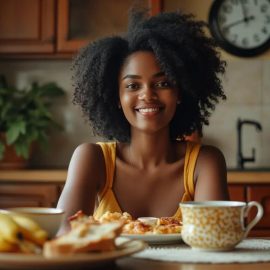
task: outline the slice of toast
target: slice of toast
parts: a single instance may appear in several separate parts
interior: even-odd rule
[[[72,229],[67,233],[55,239],[48,241],[44,244],[43,251],[43,255],[48,258],[64,255],[76,253],[85,253],[91,251],[110,251],[115,249],[115,244],[114,239],[122,232],[123,222],[112,222],[104,224],[94,224],[89,222],[85,222],[79,225]]]

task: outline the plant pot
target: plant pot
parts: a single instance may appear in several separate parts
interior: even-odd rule
[[[17,155],[15,150],[13,146],[12,145],[8,145],[6,144],[5,135],[4,133],[0,133],[0,139],[5,145],[5,150],[3,159],[0,160],[0,169],[23,169],[28,167],[29,163],[29,159],[26,159]]]

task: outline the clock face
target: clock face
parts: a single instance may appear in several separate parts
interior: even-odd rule
[[[209,19],[209,24],[212,34],[223,48],[233,54],[245,56],[250,56],[258,54],[266,50],[270,47],[270,0],[216,0],[211,9]]]

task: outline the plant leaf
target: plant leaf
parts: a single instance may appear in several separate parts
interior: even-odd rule
[[[9,127],[6,134],[7,142],[8,145],[10,145],[14,143],[18,138],[20,134],[25,134],[26,132],[26,125],[24,121],[16,121],[9,125]]]
[[[56,85],[58,84],[52,82],[50,83],[45,84],[41,86],[40,85],[39,92],[40,96],[52,97],[59,96],[60,96],[64,95],[65,91],[64,93],[63,89]]]
[[[65,94],[64,90],[55,83],[52,82],[41,85],[37,82],[33,82],[29,88],[25,89],[19,89],[11,87],[4,88],[0,88],[0,131],[6,133],[7,144],[14,145],[17,154],[20,156],[29,157],[28,149],[31,142],[34,141],[40,145],[45,145],[48,140],[48,134],[51,128],[59,128],[58,124],[54,121],[54,118],[50,108],[53,104],[56,98],[54,98]]]
[[[27,143],[17,143],[14,145],[16,152],[16,154],[19,156],[21,156],[25,158],[26,159],[30,158],[29,157],[29,144]]]

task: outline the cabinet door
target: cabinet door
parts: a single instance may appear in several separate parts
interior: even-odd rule
[[[22,206],[29,207],[55,207],[59,195],[59,191],[57,186],[53,184],[23,184],[0,184],[0,208],[18,207]]]
[[[247,201],[256,201],[262,204],[262,205],[264,209],[264,213],[263,217],[259,223],[255,226],[255,229],[266,229],[270,230],[270,186],[268,185],[250,185],[247,189]],[[251,213],[248,218],[248,222],[249,222],[253,219],[256,214],[256,210],[255,209],[251,209]]]
[[[87,42],[94,40],[103,36],[110,36],[114,34],[118,34],[126,31],[128,20],[128,12],[134,3],[134,0],[119,0],[115,1],[103,0],[96,1],[74,0],[58,0],[57,29],[57,52],[69,53],[76,52],[81,47],[87,44]],[[151,13],[152,15],[158,13],[161,9],[161,0],[143,0],[139,2],[141,6],[146,8],[150,7]]]
[[[54,29],[55,25],[55,0],[0,0],[0,53],[49,53],[54,51],[54,47],[55,33]]]
[[[245,189],[244,185],[231,184],[229,185],[228,186],[230,198],[231,201],[246,201],[245,198]]]

